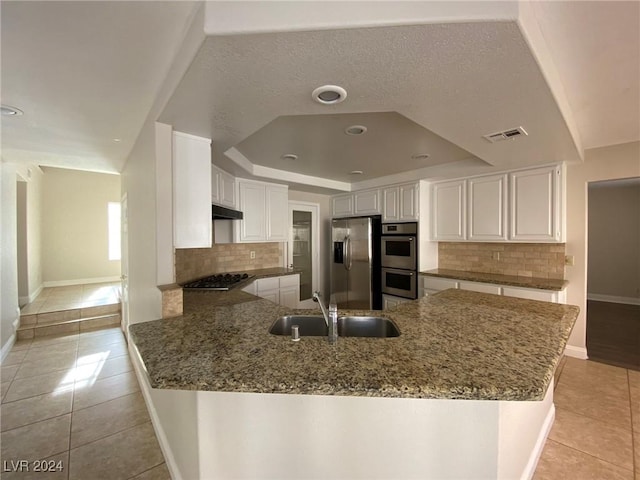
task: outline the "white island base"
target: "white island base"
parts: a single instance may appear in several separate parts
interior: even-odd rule
[[[491,401],[393,398],[193,391],[151,389],[136,352],[132,352],[132,357],[171,476],[176,480],[215,479],[522,479],[531,478],[554,418],[553,389],[551,385],[542,401]]]

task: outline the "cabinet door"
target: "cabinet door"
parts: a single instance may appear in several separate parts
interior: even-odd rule
[[[465,222],[466,217],[465,196],[465,180],[439,183],[433,185],[432,194],[432,230],[434,240],[443,241],[460,241],[466,239]]]
[[[337,196],[332,198],[332,213],[334,217],[347,216],[353,215],[354,209],[353,201],[353,197],[352,193],[347,195],[343,195]]]
[[[211,177],[211,159],[210,140],[173,131],[173,156],[172,160],[173,172],[174,242],[174,248],[207,248],[212,246],[211,195],[212,186]]]
[[[469,179],[467,184],[468,206],[467,214],[468,220],[468,240],[475,241],[502,241],[507,239],[506,225],[507,209],[507,175],[494,175]]]
[[[464,281],[459,281],[459,289],[473,291],[477,292],[494,294],[499,295],[501,294],[501,287],[496,285],[483,283]]]
[[[510,287],[503,287],[502,290],[504,296],[523,298],[527,299],[545,301],[554,303],[558,303],[558,292],[545,290],[533,289]]]
[[[418,221],[419,212],[418,205],[418,185],[414,183],[412,184],[399,186],[400,211],[399,220],[404,221]]]
[[[288,287],[286,288],[281,288],[279,292],[279,303],[284,306],[291,308],[298,308],[299,292],[299,287]]]
[[[266,186],[266,193],[267,217],[267,235],[266,239],[269,241],[287,241],[288,237],[288,192],[287,188]]]
[[[279,290],[272,290],[270,291],[266,291],[259,294],[260,297],[270,301],[276,304],[280,304],[280,297]]]
[[[354,215],[367,215],[380,214],[380,194],[379,190],[374,190],[372,191],[356,192],[354,195]]]
[[[219,203],[230,208],[236,208],[235,189],[235,178],[231,175],[221,170],[218,175],[219,191],[220,189],[219,198]]]
[[[391,187],[383,189],[383,221],[387,222],[390,221],[395,221],[399,220],[400,216],[400,206],[399,187]]]
[[[251,183],[239,182],[240,209],[243,213],[243,220],[240,221],[240,241],[250,242],[253,241],[264,241],[266,237],[266,233],[265,229],[266,221],[265,185]]]
[[[456,280],[437,277],[424,276],[423,279],[423,288],[426,290],[436,291],[440,291],[452,288],[458,288],[458,283]]]
[[[510,173],[510,239],[516,241],[560,241],[561,236],[559,218],[560,208],[559,181],[560,171],[559,167],[544,167],[535,169],[515,172]]]
[[[212,164],[211,166],[211,203],[216,204],[220,204],[221,200],[220,199],[220,170]]]

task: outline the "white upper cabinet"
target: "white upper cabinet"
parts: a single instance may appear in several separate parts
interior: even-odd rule
[[[332,217],[339,217],[350,216],[354,215],[354,198],[353,194],[346,194],[332,197]]]
[[[531,241],[535,242],[546,241],[561,241],[561,196],[560,192],[561,180],[561,169],[556,166],[546,167],[514,172],[510,173],[510,240],[517,241]]]
[[[373,215],[380,214],[380,190],[367,190],[365,191],[357,192],[353,195],[354,199],[354,215]]]
[[[239,208],[243,213],[243,220],[239,220],[240,228],[236,230],[236,241],[243,242],[286,241],[288,237],[288,188],[285,186],[247,180],[238,179]]]
[[[235,178],[223,170],[212,164],[211,169],[211,203],[234,209],[236,208],[236,185]]]
[[[266,185],[266,201],[267,217],[266,219],[267,233],[266,241],[288,241],[288,191],[287,187],[271,185]]]
[[[265,185],[251,182],[246,182],[241,180],[238,182],[239,190],[239,202],[240,209],[243,213],[243,219],[240,222],[239,242],[257,242],[266,240],[266,209],[265,196],[266,192]]]
[[[472,178],[467,181],[467,190],[468,204],[467,219],[468,223],[467,230],[467,239],[471,241],[501,241],[507,239],[507,174]]]
[[[439,241],[461,241],[466,239],[466,212],[465,197],[466,195],[465,180],[457,180],[455,181],[438,183],[433,185],[432,190],[432,230],[433,239]]]
[[[437,241],[465,241],[558,242],[564,241],[563,214],[563,171],[561,166],[549,166],[494,175],[481,176],[433,184],[431,212],[432,238]]]
[[[412,182],[412,183],[384,188],[383,191],[383,222],[388,222],[419,221],[419,182]]]
[[[211,205],[212,189],[211,180],[211,140],[178,132],[173,132],[172,151],[173,185],[174,248],[206,248],[212,246],[212,222]]]

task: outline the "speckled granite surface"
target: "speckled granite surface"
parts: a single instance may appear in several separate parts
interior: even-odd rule
[[[496,284],[500,285],[558,291],[563,290],[568,284],[568,280],[516,276],[456,270],[442,269],[435,269],[427,271],[421,272],[419,275],[449,278],[461,280]]]
[[[578,313],[578,307],[458,290],[447,290],[438,294],[403,304],[383,314],[398,325],[402,336],[395,338],[339,338],[336,346],[330,346],[325,337],[304,337],[297,343],[287,337],[270,335],[267,330],[275,319],[292,311],[240,291],[203,294],[182,317],[131,325],[131,336],[145,365],[152,387],[173,389],[391,397],[505,400],[539,400],[544,396]]]

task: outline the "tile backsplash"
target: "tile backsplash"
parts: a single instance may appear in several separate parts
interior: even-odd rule
[[[557,279],[564,279],[565,268],[564,261],[566,244],[499,243],[443,242],[439,242],[438,247],[438,268],[447,269],[529,277]]]
[[[180,283],[216,273],[235,272],[265,268],[281,267],[283,263],[283,243],[265,243],[217,244],[210,248],[182,249],[175,249],[175,260],[176,282]],[[255,251],[255,259],[250,258],[251,251]]]

